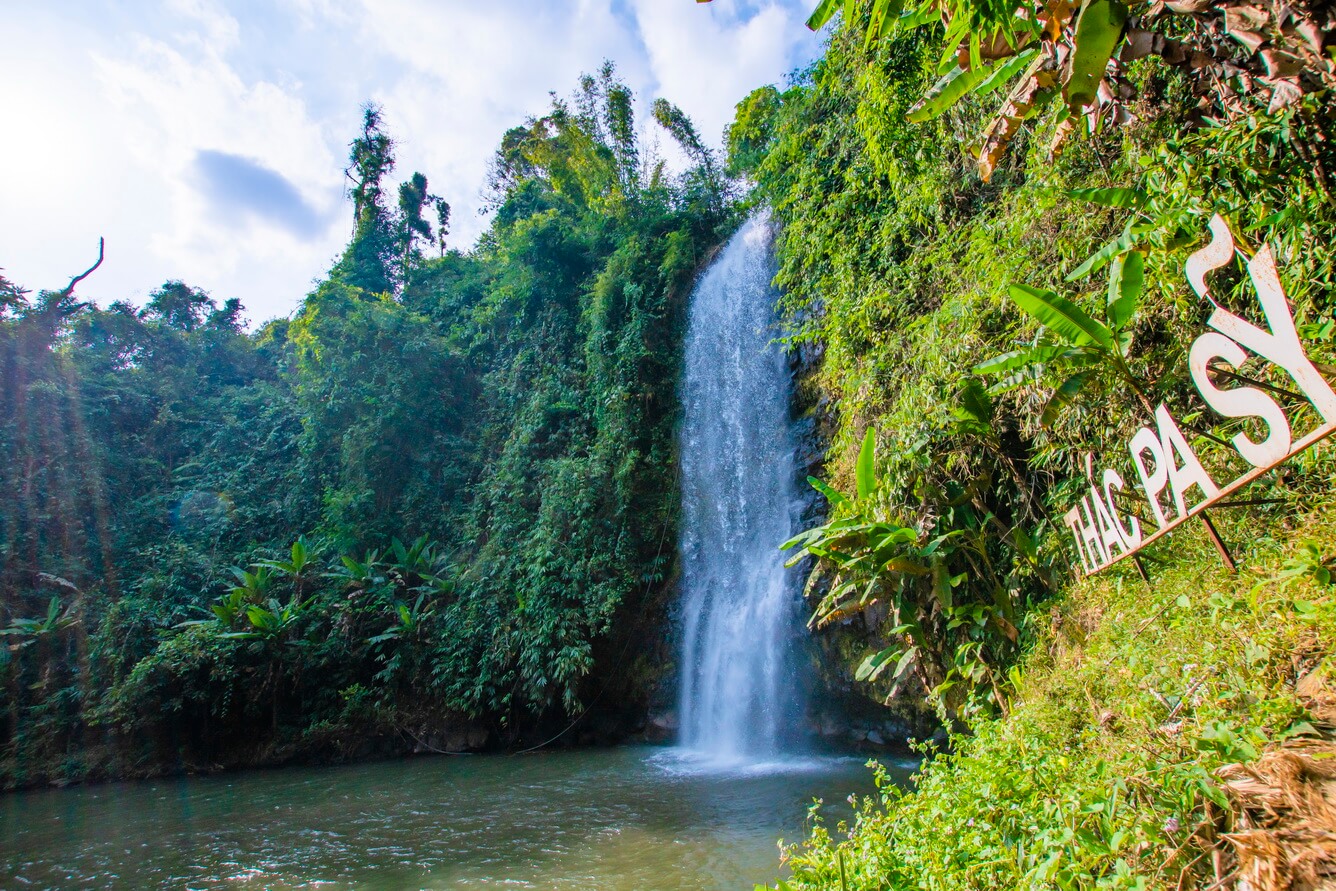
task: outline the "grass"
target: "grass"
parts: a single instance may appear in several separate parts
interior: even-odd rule
[[[1158,550],[1150,587],[1133,573],[1115,571],[1076,582],[1030,621],[1031,647],[1012,677],[1015,691],[1006,717],[980,721],[953,738],[951,749],[928,761],[909,789],[896,788],[880,773],[880,795],[862,800],[852,825],[817,825],[808,841],[785,850],[793,874],[780,889],[1211,888],[1229,865],[1213,854],[1231,823],[1229,798],[1214,771],[1228,763],[1254,761],[1266,748],[1316,732],[1294,691],[1295,682],[1333,652],[1336,636],[1336,593],[1330,585],[1330,556],[1336,549],[1336,512],[1323,505],[1301,515],[1270,521],[1264,534],[1238,549],[1239,574],[1228,574],[1203,533],[1185,527]]]

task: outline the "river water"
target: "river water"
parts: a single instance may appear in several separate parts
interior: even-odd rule
[[[700,766],[679,749],[626,747],[517,756],[429,757],[334,768],[291,768],[207,777],[73,788],[0,796],[0,888],[169,888],[578,889],[585,891],[671,891],[750,888],[782,877],[775,840],[802,838],[811,799],[823,797],[828,821],[849,816],[848,794],[872,792],[871,775],[861,758],[808,758],[721,771]]]

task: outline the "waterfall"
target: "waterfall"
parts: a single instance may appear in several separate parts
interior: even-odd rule
[[[791,536],[798,509],[794,440],[790,420],[791,379],[782,349],[772,341],[776,334],[773,238],[768,214],[757,215],[743,225],[698,282],[691,298],[685,347],[684,418],[681,440],[683,523],[680,544],[682,561],[680,713],[682,746],[722,760],[762,759],[778,755],[799,712],[792,647],[798,631],[794,580],[777,546]]]

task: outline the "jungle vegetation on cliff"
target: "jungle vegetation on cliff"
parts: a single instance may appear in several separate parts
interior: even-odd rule
[[[408,750],[421,744],[534,741],[598,701],[642,716],[676,534],[674,425],[682,314],[693,275],[733,222],[728,184],[684,115],[662,99],[653,110],[693,161],[675,175],[636,141],[633,97],[608,65],[544,115],[506,132],[491,169],[492,226],[468,254],[448,247],[449,207],[418,173],[393,188],[393,143],[370,107],[349,155],[354,234],[344,254],[294,314],[247,333],[238,300],[222,302],[182,282],[168,282],[142,307],[82,303],[77,287],[33,294],[5,281],[0,316],[0,674],[0,783],[6,785]]]
[[[892,698],[927,697],[958,732],[907,792],[887,785],[850,826],[818,826],[806,843],[790,848],[791,888],[1219,888],[1245,874],[1301,875],[1313,813],[1266,812],[1240,763],[1319,765],[1336,702],[1325,673],[1336,642],[1336,604],[1331,583],[1333,452],[1324,446],[1263,479],[1248,496],[1268,501],[1213,513],[1243,570],[1225,573],[1205,536],[1187,527],[1148,553],[1151,587],[1128,566],[1079,583],[1059,517],[1081,496],[1087,454],[1116,455],[1156,402],[1167,403],[1213,474],[1230,480],[1228,439],[1249,426],[1202,409],[1188,376],[1185,352],[1213,307],[1186,287],[1184,259],[1209,239],[1207,221],[1217,212],[1247,236],[1249,254],[1265,241],[1276,253],[1306,351],[1331,373],[1336,307],[1332,68],[1330,10],[1199,4],[1086,4],[874,3],[822,3],[819,18],[844,10],[826,55],[788,89],[761,88],[742,103],[730,136],[730,164],[752,178],[782,224],[779,276],[799,341],[822,356],[806,398],[834,438],[826,493],[832,518],[787,544],[819,559],[809,582],[814,628],[843,642],[848,682]],[[1098,6],[1122,9],[1096,60],[1081,59],[1082,18]],[[1216,284],[1220,303],[1255,320],[1261,316],[1241,264]],[[1070,304],[1107,336],[1080,338],[1053,308]],[[1282,389],[1292,383],[1256,358],[1239,371]],[[1101,84],[1094,99],[1070,86],[1084,64]]]

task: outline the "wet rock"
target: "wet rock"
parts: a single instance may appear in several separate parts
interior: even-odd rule
[[[679,728],[679,720],[675,711],[670,710],[649,716],[643,735],[644,739],[649,742],[656,743],[667,742],[674,738]]]
[[[650,726],[663,731],[670,732],[676,732],[679,728],[679,720],[675,711],[670,710],[665,712],[651,716],[649,719]]]

